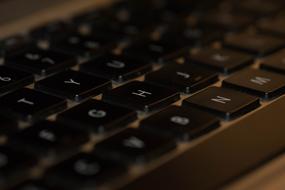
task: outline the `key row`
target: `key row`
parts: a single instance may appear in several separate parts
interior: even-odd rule
[[[109,90],[112,87],[110,81],[80,72],[74,71],[66,71],[44,79],[36,83],[35,87],[42,92],[26,89],[21,89],[0,97],[1,112],[5,115],[23,120],[32,120],[44,117],[62,110],[66,108],[66,98],[77,101],[81,101],[91,96],[95,96],[99,94],[103,93],[103,100],[110,103],[135,110],[145,111],[147,112],[159,109],[167,106],[179,100],[180,98],[179,91],[190,93],[195,92],[217,81],[217,74],[206,70],[199,70],[200,68],[189,64],[179,65],[178,64],[171,66],[167,66],[160,70],[152,73],[146,76],[146,82],[133,81],[119,87]],[[261,70],[253,69],[246,69],[232,75],[223,81],[223,87],[232,88],[238,91],[245,92],[264,99],[271,99],[283,94],[285,87],[285,77],[279,74]],[[201,92],[194,96],[202,97]],[[233,96],[240,96],[235,91]]]
[[[20,82],[21,82],[22,86],[32,83],[32,76],[27,76],[27,73],[37,74],[43,76],[59,72],[67,69],[77,64],[76,58],[60,51],[49,50],[45,50],[37,48],[29,48],[7,57],[6,62],[6,66],[13,68],[0,67],[1,77],[0,82],[3,82],[3,92],[9,91],[11,87],[4,88],[8,82],[14,83],[16,84],[11,86],[20,86],[15,83]],[[81,71],[96,76],[119,82],[123,82],[137,77],[152,71],[152,61],[144,58],[140,59],[140,56],[134,56],[135,54],[130,54],[116,55],[108,53],[96,57],[85,63],[80,66]],[[219,49],[207,48],[203,48],[199,51],[185,56],[187,62],[194,63],[198,65],[207,67],[209,69],[227,74],[240,69],[253,63],[255,57],[249,54],[231,50],[227,48]],[[284,50],[281,50],[265,58],[266,62],[262,64],[261,68],[282,72],[282,67]],[[179,69],[179,65],[174,68],[168,68],[160,72],[169,74],[168,70]],[[209,72],[202,70],[207,75],[211,75]],[[15,82],[10,75],[15,75]],[[182,68],[189,72],[190,68]],[[23,75],[19,70],[24,70]],[[262,45],[262,47],[269,47],[266,45]],[[130,49],[134,52],[134,47]],[[184,72],[184,76],[187,77],[187,76]],[[195,72],[200,73],[200,71],[196,71]]]

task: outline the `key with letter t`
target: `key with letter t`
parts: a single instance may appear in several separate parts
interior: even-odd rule
[[[6,95],[0,98],[0,110],[1,114],[14,118],[24,120],[33,120],[42,118],[61,110],[66,107],[66,101],[60,98],[36,91],[30,89],[24,88],[11,93]]]

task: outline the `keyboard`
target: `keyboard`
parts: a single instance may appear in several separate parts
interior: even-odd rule
[[[64,20],[53,21],[31,29],[26,33],[20,33],[0,40],[0,125],[0,190],[87,190],[91,189],[154,190],[221,189],[240,177],[283,153],[285,147],[283,110],[285,106],[285,27],[285,3],[280,0],[264,1],[258,0],[198,1],[175,0],[138,1],[124,0],[96,10],[83,12]]]

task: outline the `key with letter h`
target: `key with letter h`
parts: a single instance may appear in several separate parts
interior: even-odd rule
[[[106,101],[123,106],[128,107],[135,110],[147,111],[151,111],[168,105],[178,100],[179,100],[179,94],[175,91],[171,90],[161,87],[144,82],[134,81],[105,93],[102,98]]]

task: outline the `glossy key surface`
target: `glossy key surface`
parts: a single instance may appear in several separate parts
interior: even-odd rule
[[[211,131],[219,126],[219,120],[215,117],[211,115],[193,108],[189,107],[183,107],[171,106],[141,121],[140,124],[141,128],[157,134],[162,134],[174,137],[180,140],[190,140],[200,136]]]
[[[107,158],[119,161],[123,163],[140,163],[149,161],[156,158],[169,151],[173,149],[176,145],[173,138],[156,135],[147,132],[139,129],[127,129],[99,143],[95,147],[95,151],[100,155]]]
[[[246,69],[235,74],[228,78],[223,81],[223,86],[233,88],[238,90],[247,92],[257,96],[259,96],[266,99],[275,97],[284,93],[285,87],[285,78],[283,75],[277,74],[271,72],[253,69]]]
[[[101,93],[105,90],[110,88],[111,84],[109,80],[104,79],[100,78],[84,73],[76,71],[69,70],[57,74],[42,80],[36,83],[36,88],[43,91],[59,96],[77,101],[80,101],[89,97],[97,95]]]
[[[16,69],[11,68],[6,66],[0,66],[0,93],[2,93],[3,94],[13,90],[16,90],[20,88],[33,83],[34,81],[34,77],[32,74]]]
[[[186,93],[193,93],[217,81],[218,79],[218,74],[214,71],[209,70],[187,62],[188,63],[182,64],[184,65],[178,64],[176,64],[168,65],[157,71],[149,73],[151,74],[146,75],[146,81],[171,89]]]
[[[109,130],[116,129],[123,127],[137,118],[136,114],[133,110],[123,107],[115,105],[101,101],[95,100],[90,100],[62,113],[57,116],[57,120],[59,121],[78,128],[82,130],[92,131],[99,132],[104,132]]]
[[[52,73],[61,71],[74,65],[77,63],[75,57],[69,54],[53,50],[44,50],[37,48],[33,47],[29,47],[25,49],[11,55],[6,58],[6,64],[7,64],[13,67],[21,69],[27,72],[34,73],[32,74],[46,75]]]
[[[199,51],[191,55],[189,59],[193,62],[195,63],[204,65],[209,67],[210,68],[217,70],[226,74],[227,74],[242,68],[254,62],[252,56],[246,53],[231,50],[227,49],[218,49],[204,48]]]
[[[93,59],[87,63],[81,65],[81,70],[92,75],[98,76],[104,78],[111,80],[113,80],[118,82],[122,82],[139,76],[144,74],[152,69],[152,64],[149,62],[142,60],[138,58],[131,58],[124,56],[119,56],[108,54]]]
[[[60,98],[37,91],[30,89],[24,88],[16,91],[12,93],[6,95],[0,98],[0,113],[6,116],[14,119],[27,120],[37,120],[55,113],[62,110],[66,108],[66,101]]]
[[[107,92],[103,94],[103,100],[116,104],[136,110],[145,111],[147,112],[164,107],[180,99],[180,94],[176,91],[172,90],[162,87],[144,82],[137,81],[133,81]]]
[[[208,111],[226,119],[231,119],[238,116],[241,116],[251,111],[259,106],[259,100],[257,97],[240,92],[228,89],[216,87],[210,87],[184,100],[183,105],[190,108],[194,106],[194,107],[199,108],[205,111]]]

